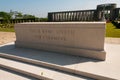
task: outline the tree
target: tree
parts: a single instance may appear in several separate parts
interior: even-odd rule
[[[23,19],[31,19],[36,18],[34,15],[24,14],[23,17]]]
[[[120,20],[120,15],[119,13],[118,19]]]
[[[11,15],[9,13],[5,12],[0,12],[0,18],[4,20],[5,22],[9,22],[11,18]]]
[[[107,13],[106,12],[105,17],[107,20],[110,19],[110,15],[111,14]]]
[[[15,19],[19,19],[24,17],[23,16],[22,13],[18,12],[17,12],[15,16]]]
[[[48,20],[48,18],[40,18],[40,21],[43,22],[47,22]]]

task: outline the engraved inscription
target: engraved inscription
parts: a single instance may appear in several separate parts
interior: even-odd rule
[[[64,30],[59,29],[61,30],[56,29],[58,30],[54,29],[49,29],[43,28],[45,29],[42,28],[40,29],[31,29],[28,31],[32,31],[34,35],[33,36],[38,39],[41,40],[45,40],[58,41],[66,41],[70,40],[66,37],[70,36],[74,36],[75,32],[75,31],[71,29],[72,30],[68,29],[64,29]]]

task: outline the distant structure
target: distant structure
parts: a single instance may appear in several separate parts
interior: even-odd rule
[[[112,3],[113,4],[105,4],[97,5],[97,9],[95,10],[85,10],[71,11],[56,12],[52,12],[48,13],[48,21],[51,22],[56,22],[71,21],[98,21],[111,20],[115,20],[119,18],[120,16],[120,8],[116,8],[116,4]]]

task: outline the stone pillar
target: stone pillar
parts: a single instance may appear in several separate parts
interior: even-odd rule
[[[72,18],[72,12],[69,13],[70,18],[70,22]]]
[[[68,21],[68,16],[69,12],[66,12],[66,21]]]
[[[55,22],[55,14],[54,12],[53,19]]]
[[[63,21],[65,21],[65,11],[63,14]]]
[[[80,17],[81,15],[80,20],[81,22],[83,17],[82,13],[84,12],[80,12]]]
[[[68,12],[66,12],[66,22],[68,19]]]
[[[64,20],[64,13],[62,11],[61,15],[62,13],[62,23]]]
[[[73,11],[71,14],[71,21],[73,21]]]
[[[85,13],[83,11],[83,22],[85,19]]]
[[[92,15],[93,15],[92,11],[90,11],[90,19],[92,22]]]
[[[64,14],[64,21],[66,21],[66,11]]]
[[[75,12],[73,12],[72,17],[72,21],[75,21]]]
[[[89,21],[89,11],[87,11],[87,14],[86,21]]]
[[[69,21],[69,11],[67,14],[67,21]]]
[[[80,20],[80,12],[76,13],[78,14],[78,18],[77,16],[79,22]]]
[[[61,21],[61,14],[59,12],[59,21]]]
[[[57,21],[57,13],[55,13],[55,21]]]
[[[75,21],[77,21],[77,12],[75,12]]]
[[[90,10],[88,13],[88,21],[92,21],[90,19]]]
[[[86,12],[84,12],[84,21],[86,21]]]
[[[52,18],[53,13],[48,13],[48,19],[49,23],[51,21],[53,21],[53,16]]]
[[[79,22],[80,21],[82,21],[82,12],[80,12]]]
[[[85,12],[83,12],[83,21],[85,21],[85,16],[86,18],[85,13]]]
[[[60,16],[60,21],[62,21],[62,14],[60,13],[59,12]]]
[[[59,13],[57,13],[57,21],[59,21]]]
[[[55,19],[54,19],[56,23],[56,13],[55,12],[54,17]]]
[[[79,20],[79,12],[77,12],[76,19],[78,22]]]

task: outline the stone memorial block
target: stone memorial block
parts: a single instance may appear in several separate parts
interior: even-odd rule
[[[106,54],[104,50],[104,46],[105,28],[105,23],[103,22],[35,22],[31,23],[23,23],[15,24],[15,28],[16,38],[15,45],[18,47],[30,48],[43,50],[55,52],[62,53],[66,53],[68,54],[80,56],[92,58],[101,60],[105,60],[105,58]]]

